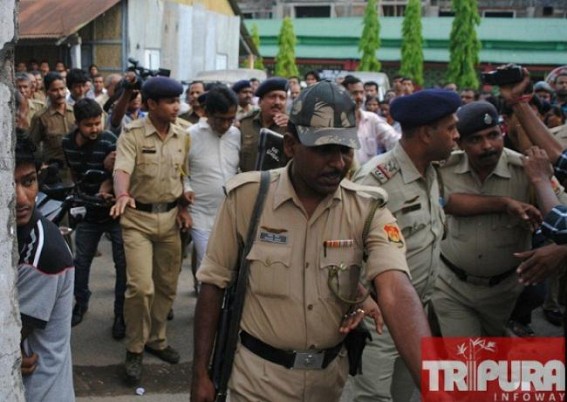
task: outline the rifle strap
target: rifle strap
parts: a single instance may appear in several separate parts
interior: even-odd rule
[[[219,385],[219,389],[222,393],[226,392],[226,389],[232,368],[237,344],[239,336],[240,325],[249,273],[249,262],[246,258],[250,251],[253,245],[269,186],[271,176],[269,171],[262,171],[261,176],[259,190],[252,212],[246,240],[243,246],[239,267],[237,267],[235,286],[235,295],[231,308],[232,312],[232,316],[230,320],[225,352],[225,361],[227,373],[224,377]]]

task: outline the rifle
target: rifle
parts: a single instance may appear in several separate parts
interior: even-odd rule
[[[230,286],[225,290],[214,348],[211,366],[211,378],[216,390],[215,402],[225,402],[227,397],[227,388],[231,373],[240,330],[240,324],[248,279],[249,269],[249,263],[246,257],[250,251],[254,240],[270,181],[270,172],[262,171],[259,191],[255,202],[245,243],[241,246],[238,259],[239,265],[235,271],[236,277]]]

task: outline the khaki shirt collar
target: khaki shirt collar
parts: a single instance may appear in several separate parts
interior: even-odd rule
[[[509,168],[508,159],[507,155],[504,149],[501,155],[495,168],[488,177],[495,175],[505,178],[511,178],[512,174]],[[455,173],[460,174],[464,174],[468,172],[476,174],[470,165],[468,157],[464,152],[463,157],[459,163],[455,168]]]
[[[422,179],[422,176],[415,166],[413,162],[408,155],[399,141],[394,147],[392,151],[395,158],[397,160],[404,183],[406,184]],[[431,166],[428,166],[427,170],[431,169]],[[400,168],[403,166],[403,169]]]
[[[147,115],[144,119],[144,137],[148,137],[152,135],[158,135],[157,130],[153,125],[151,121]],[[169,128],[168,135],[167,133],[166,139],[172,136],[176,136],[177,138],[177,133],[174,129],[174,124],[170,122]]]
[[[56,109],[53,107],[49,107],[48,110],[49,115],[52,116],[56,114],[64,115],[65,113],[73,111],[72,106],[67,103],[65,103],[65,109],[63,113],[61,113]]]
[[[297,206],[301,206],[302,204],[292,184],[290,177],[293,160],[291,160],[284,168],[278,169],[280,173],[280,178],[278,181],[274,195],[274,200],[273,209],[275,210],[287,201],[292,200]],[[320,204],[324,203],[326,208],[330,207],[333,202],[342,200],[342,190],[341,192],[342,182],[341,183],[333,194],[326,197]]]

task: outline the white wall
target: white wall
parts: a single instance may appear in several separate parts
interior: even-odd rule
[[[193,78],[199,71],[216,69],[219,62],[226,60],[226,66],[221,67],[230,69],[238,68],[240,26],[240,17],[228,16],[208,10],[199,4],[191,6],[159,0],[138,0],[128,2],[128,25],[129,29],[128,54],[144,64],[144,55],[149,50],[160,51],[160,67],[172,70],[172,77],[181,80],[188,80]]]
[[[20,323],[15,284],[16,277],[15,238],[15,221],[12,213],[15,200],[13,183],[14,115],[13,52],[15,41],[15,0],[1,0],[0,5],[0,180],[0,243],[0,396],[0,401],[24,401],[23,390],[20,373]]]

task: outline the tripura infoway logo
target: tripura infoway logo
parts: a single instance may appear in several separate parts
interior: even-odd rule
[[[468,401],[480,402],[513,401],[527,402],[536,401],[548,402],[555,401],[565,401],[565,338],[424,338],[422,342],[422,356],[421,389],[423,402]]]

